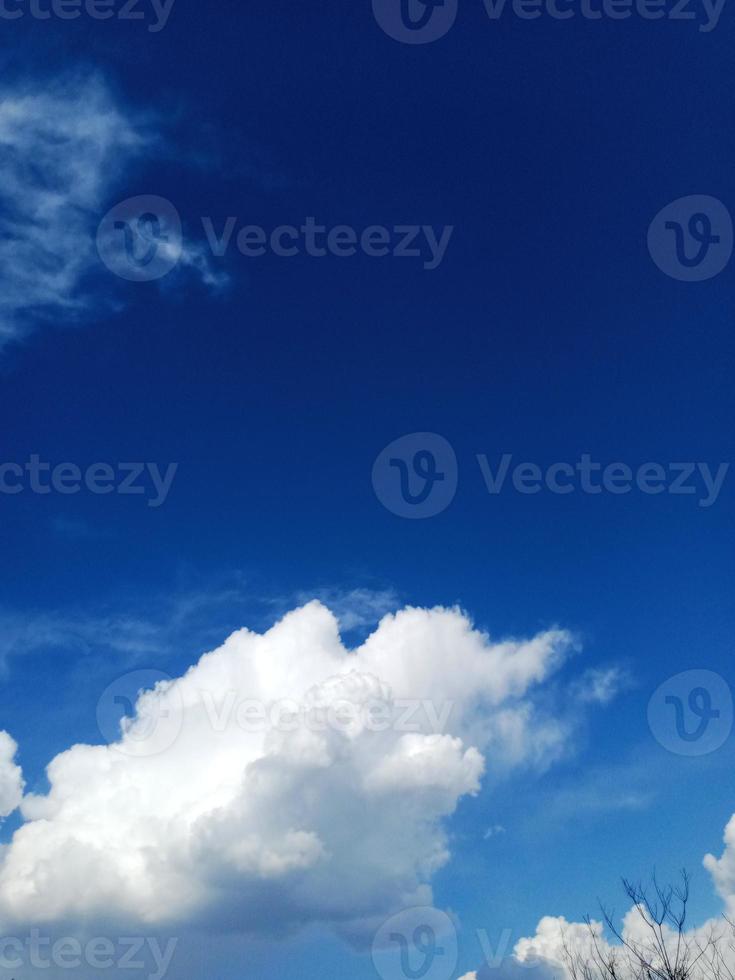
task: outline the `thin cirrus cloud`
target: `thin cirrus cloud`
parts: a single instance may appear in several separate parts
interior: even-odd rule
[[[573,693],[581,702],[607,704],[615,698],[622,689],[631,686],[631,678],[625,669],[617,665],[604,668],[593,668],[586,671],[573,686]]]
[[[374,589],[362,587],[346,590],[332,587],[310,594],[302,592],[295,597],[297,604],[303,605],[315,597],[329,607],[338,619],[341,630],[347,632],[372,626],[388,613],[396,610],[401,604],[397,594],[392,588]]]
[[[293,611],[262,635],[242,629],[176,679],[143,693],[115,745],[75,745],[51,760],[48,795],[26,795],[19,806],[24,821],[0,856],[0,920],[6,923],[115,921],[149,926],[227,924],[241,932],[281,935],[309,923],[324,923],[359,944],[385,915],[406,906],[432,903],[432,875],[450,859],[446,822],[462,798],[478,793],[485,770],[543,764],[543,751],[557,759],[561,742],[572,749],[574,727],[537,706],[534,694],[552,682],[573,651],[573,638],[563,630],[549,630],[527,640],[493,641],[457,609],[406,609],[386,616],[362,645],[350,652],[342,643],[336,616],[316,600]],[[378,700],[394,710],[396,698],[430,703],[435,710],[415,712],[416,731],[368,726],[364,710],[356,710],[346,725],[244,725],[236,707],[248,700],[269,707],[284,699],[296,704],[296,719],[348,702],[362,708]],[[150,743],[145,737],[151,718],[159,719]]]
[[[70,609],[45,611],[31,610],[19,611],[0,607],[0,672],[7,671],[12,659],[35,655],[64,654],[71,663],[82,658],[88,668],[88,658],[102,659],[107,666],[112,663],[123,669],[146,659],[163,659],[194,642],[205,643],[216,635],[214,626],[227,619],[222,610],[240,598],[234,589],[218,591],[183,593],[165,601],[160,599],[155,617],[148,608],[136,613],[127,608],[100,608],[91,613]]]
[[[337,618],[342,632],[365,631],[402,604],[392,588],[372,589],[364,587],[349,589],[331,588],[299,593],[276,599],[260,591],[238,573],[231,573],[214,581],[198,582],[186,589],[143,596],[137,594],[82,610],[69,605],[59,609],[16,609],[0,606],[0,674],[9,670],[13,659],[35,655],[64,655],[67,662],[82,661],[87,672],[90,668],[90,659],[96,659],[107,673],[112,665],[119,671],[155,659],[159,664],[175,656],[187,657],[214,646],[245,619],[255,624],[268,624],[291,609],[316,598],[327,604]],[[81,523],[65,522],[62,533],[92,537],[103,534],[104,530]]]
[[[0,92],[0,159],[4,176],[0,192],[0,347],[23,338],[40,323],[72,324],[85,322],[101,311],[108,312],[121,306],[109,281],[110,273],[102,268],[95,246],[95,230],[114,193],[124,196],[125,174],[136,162],[159,155],[163,144],[154,135],[150,116],[124,106],[98,74],[75,74],[41,83],[6,85]],[[184,243],[180,266],[209,286],[219,286],[221,278],[214,274],[199,244]],[[104,271],[106,287],[98,278]]]

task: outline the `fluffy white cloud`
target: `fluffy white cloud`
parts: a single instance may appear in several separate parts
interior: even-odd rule
[[[0,818],[6,817],[20,805],[23,794],[24,783],[21,769],[14,761],[18,746],[6,731],[0,731]]]
[[[610,941],[602,922],[591,919],[590,923],[568,921],[563,917],[545,916],[539,922],[534,935],[520,939],[513,950],[516,962],[528,964],[538,962],[552,966],[555,972],[568,980],[572,980],[569,957],[588,964],[616,961],[617,974],[623,980],[636,980],[640,974],[635,956],[630,956],[630,949],[644,950],[654,965],[664,960],[651,941],[652,932],[646,921],[648,914],[643,906],[634,905],[625,915],[620,926],[620,934],[625,945]],[[660,936],[670,963],[676,963],[684,949],[690,948],[689,961],[697,966],[692,976],[708,980],[714,977],[735,974],[735,947],[731,922],[735,908],[735,814],[727,824],[724,837],[725,849],[719,860],[709,853],[703,860],[725,905],[725,914],[684,931],[682,939],[668,921],[662,922]],[[673,898],[674,913],[678,911],[677,898]],[[593,969],[594,976],[600,971]]]
[[[25,797],[21,809],[26,820],[0,857],[0,923],[109,919],[154,925],[203,922],[214,916],[245,931],[284,929],[324,921],[357,937],[363,926],[400,907],[431,902],[430,878],[449,858],[444,822],[463,795],[476,793],[484,770],[541,761],[545,752],[557,754],[566,726],[553,738],[554,721],[534,706],[533,689],[557,671],[572,647],[569,633],[551,630],[529,640],[494,643],[457,609],[408,609],[385,617],[372,635],[354,652],[343,648],[336,617],[315,601],[289,614],[263,635],[241,629],[179,678],[143,692],[117,744],[76,745],[53,759],[48,768],[49,795]]]
[[[0,160],[4,177],[0,189],[0,344],[23,336],[40,321],[75,322],[88,318],[95,309],[112,307],[88,281],[101,268],[93,237],[111,192],[121,185],[121,178],[136,157],[157,151],[144,118],[122,106],[98,76],[71,75],[33,86],[13,85],[0,90]],[[210,286],[216,282],[200,246],[184,244],[181,262]]]
[[[589,960],[593,959],[595,942],[607,946],[604,939],[602,923],[593,919],[590,924],[569,922],[564,917],[545,916],[539,922],[534,936],[521,938],[514,948],[514,955],[520,963],[529,963],[535,961],[550,962],[562,965],[566,962],[564,946]]]
[[[599,955],[608,963],[615,959],[617,974],[622,980],[637,980],[640,975],[638,961],[622,944],[610,942],[602,922],[593,919],[589,923],[569,922],[563,917],[546,916],[540,919],[535,936],[521,939],[515,946],[514,955],[518,962],[528,964],[538,963],[551,968],[556,975],[571,980],[568,956],[590,965],[599,963]],[[732,945],[732,929],[721,917],[706,922],[685,932],[680,944],[676,931],[666,922],[662,923],[661,934],[671,964],[675,963],[687,945],[691,948],[690,962],[694,962],[700,951],[704,952],[693,975],[704,980],[711,980],[712,951],[707,945],[714,939],[720,939],[720,952],[732,970],[735,965],[735,950]],[[638,908],[634,905],[624,916],[619,930],[625,943],[650,955],[652,965],[662,965],[662,960],[653,951],[651,933]],[[595,966],[593,976],[602,976]]]
[[[725,902],[727,913],[731,918],[735,916],[735,815],[733,815],[726,826],[724,834],[725,849],[719,859],[711,854],[706,854],[703,864],[712,876],[716,889]]]

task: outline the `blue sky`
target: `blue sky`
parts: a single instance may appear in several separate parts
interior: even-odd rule
[[[723,908],[701,858],[722,853],[722,833],[735,808],[732,737],[706,755],[687,757],[659,743],[647,721],[648,701],[666,679],[693,668],[732,677],[732,473],[709,504],[700,470],[692,475],[693,494],[651,493],[518,492],[510,476],[499,493],[489,493],[477,456],[496,472],[504,453],[540,468],[581,461],[664,466],[696,460],[712,474],[733,455],[733,266],[700,283],[663,274],[646,248],[649,223],[670,201],[707,194],[732,209],[732,15],[727,3],[712,31],[691,20],[489,17],[481,0],[462,0],[451,31],[429,44],[402,44],[384,33],[367,2],[225,4],[176,0],[161,31],[142,21],[20,17],[5,21],[0,143],[5,177],[1,205],[0,412],[5,421],[0,462],[119,466],[143,460],[173,475],[162,502],[144,471],[143,493],[3,493],[0,644],[4,728],[17,743],[27,793],[46,794],[48,761],[76,743],[103,745],[95,713],[107,686],[130,670],[162,671],[175,678],[238,628],[266,631],[287,612],[317,597],[341,618],[345,645],[360,646],[384,614],[406,607],[458,607],[494,641],[568,629],[575,651],[529,695],[534,710],[565,728],[564,746],[547,758],[511,765],[488,754],[481,788],[439,819],[451,856],[430,876],[434,905],[455,915],[460,945],[456,978],[483,963],[476,930],[530,937],[544,914],[578,920],[603,898],[623,910],[618,877],[693,870],[698,920]],[[218,906],[161,931],[182,937],[169,975],[274,976],[376,975],[369,951],[336,935],[330,917],[286,927],[273,896],[272,927],[244,935]],[[312,215],[324,227],[453,229],[437,267],[424,268],[431,247],[421,231],[422,257],[242,255],[233,242],[222,256],[212,253],[205,228],[222,230],[231,215],[241,227],[301,226]],[[94,247],[98,224],[119,202],[142,195],[165,197],[181,220],[183,243],[175,270],[151,282],[129,282],[106,268]],[[436,457],[457,490],[447,506],[427,519],[405,519],[384,506],[374,462],[390,443],[412,433],[437,433],[454,454]],[[591,678],[613,670],[610,697],[584,695]],[[24,937],[35,920],[31,914],[2,927]],[[15,810],[0,829],[6,844],[22,821]],[[54,920],[75,929],[69,909]]]

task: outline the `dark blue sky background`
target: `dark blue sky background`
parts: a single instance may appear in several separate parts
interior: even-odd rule
[[[715,908],[700,857],[715,849],[733,807],[730,747],[705,761],[675,759],[654,743],[646,725],[647,698],[667,676],[698,665],[732,678],[732,490],[729,482],[715,506],[704,509],[690,496],[487,495],[474,454],[551,464],[589,453],[602,462],[728,461],[733,455],[734,290],[732,266],[707,283],[676,282],[657,269],[645,248],[648,223],[669,200],[701,192],[733,206],[733,11],[727,5],[715,31],[701,34],[693,22],[488,19],[481,0],[462,0],[455,28],[437,43],[412,47],[394,42],[377,27],[368,1],[177,2],[165,30],[152,35],[136,22],[3,22],[5,77],[42,79],[72,69],[99,68],[125,102],[161,113],[169,150],[117,180],[107,206],[135,194],[161,194],[176,205],[189,238],[202,239],[201,215],[273,227],[314,215],[322,224],[455,226],[445,260],[434,272],[409,259],[243,257],[234,250],[215,265],[229,273],[230,287],[216,298],[194,283],[111,285],[127,306],[76,328],[47,326],[3,354],[0,402],[2,460],[143,461],[180,464],[170,498],[156,510],[139,497],[32,495],[2,498],[0,595],[8,624],[40,616],[143,616],[172,597],[237,589],[238,599],[198,613],[193,624],[169,633],[150,665],[174,672],[239,625],[266,625],[295,594],[354,588],[394,589],[401,602],[460,604],[494,634],[525,634],[555,623],[580,632],[590,664],[624,662],[633,680],[630,690],[592,722],[578,760],[529,787],[511,786],[462,804],[452,829],[456,860],[437,878],[437,900],[458,910],[467,926],[529,933],[542,913],[580,917],[601,895],[617,899],[617,876],[688,865],[698,871],[700,912]],[[19,740],[28,779],[40,781],[47,758],[76,739],[94,739],[94,706],[100,690],[129,663],[78,642],[17,649],[7,662],[4,726]],[[371,484],[372,461],[389,441],[420,430],[441,433],[456,450],[460,480],[452,507],[428,521],[401,520],[380,506]],[[368,964],[334,942],[319,941],[307,956],[299,945],[258,953],[275,976],[369,974]],[[591,780],[597,787],[644,786],[655,798],[643,811],[558,803]],[[481,841],[481,830],[495,822],[514,826],[501,840]],[[23,695],[32,677],[42,720]],[[469,943],[464,968],[477,966],[481,950]]]

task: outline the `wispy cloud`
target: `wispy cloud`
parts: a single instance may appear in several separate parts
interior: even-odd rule
[[[93,235],[112,193],[123,187],[125,174],[139,159],[157,155],[163,150],[151,116],[124,106],[98,74],[72,74],[64,77],[28,84],[6,85],[0,92],[0,159],[4,176],[0,189],[0,346],[23,337],[40,322],[73,324],[87,320],[98,311],[119,308],[121,301],[110,292],[109,275],[105,270],[105,285],[100,280],[101,265]],[[208,261],[196,244],[184,243],[182,265],[208,285],[215,285]]]
[[[296,603],[304,603],[316,598],[328,606],[337,617],[341,630],[346,632],[374,627],[384,615],[399,608],[401,600],[392,588],[376,589],[360,587],[347,590],[336,588],[320,589],[310,593],[302,591],[295,596]]]
[[[612,701],[619,693],[632,685],[632,679],[626,670],[617,664],[607,668],[593,668],[586,671],[572,688],[573,695],[582,703],[606,705]]]
[[[602,815],[646,810],[654,803],[661,788],[651,777],[651,759],[640,747],[635,757],[587,768],[560,779],[543,794],[543,804],[529,820],[526,828],[535,834],[542,823],[546,830],[573,822],[599,819]]]
[[[109,538],[113,536],[113,532],[108,526],[96,526],[80,518],[57,517],[51,521],[51,526],[55,534],[73,541],[94,540]]]
[[[142,150],[146,141],[133,120],[117,109],[99,77],[82,80],[72,78],[52,86],[7,88],[0,96],[0,155],[4,177],[0,191],[1,216],[0,221],[0,342],[23,335],[35,318],[57,317],[69,321],[78,320],[88,309],[91,298],[80,289],[83,278],[95,262],[90,230],[110,184],[123,166]]]
[[[343,632],[374,628],[386,613],[399,607],[400,601],[392,589],[373,590],[366,587],[343,590],[333,588],[302,593],[278,601],[263,595],[262,591],[236,572],[215,581],[189,583],[188,587],[159,592],[145,597],[135,594],[108,600],[83,609],[17,609],[0,606],[0,668],[6,669],[12,658],[31,655],[62,655],[74,658],[102,656],[116,659],[123,666],[162,665],[167,658],[218,645],[228,635],[243,626],[258,628],[289,608],[289,604],[304,604],[314,599],[330,602]],[[95,530],[84,523],[72,521],[54,525],[58,533],[75,538],[94,537]]]
[[[144,662],[148,665],[157,664],[174,654],[217,644],[230,632],[240,626],[247,600],[242,583],[236,583],[218,588],[202,588],[149,597],[146,603],[137,598],[129,601],[112,602],[82,611],[73,609],[29,610],[0,609],[0,667],[6,668],[13,658],[32,655],[62,655],[70,657],[113,657],[124,667]]]

